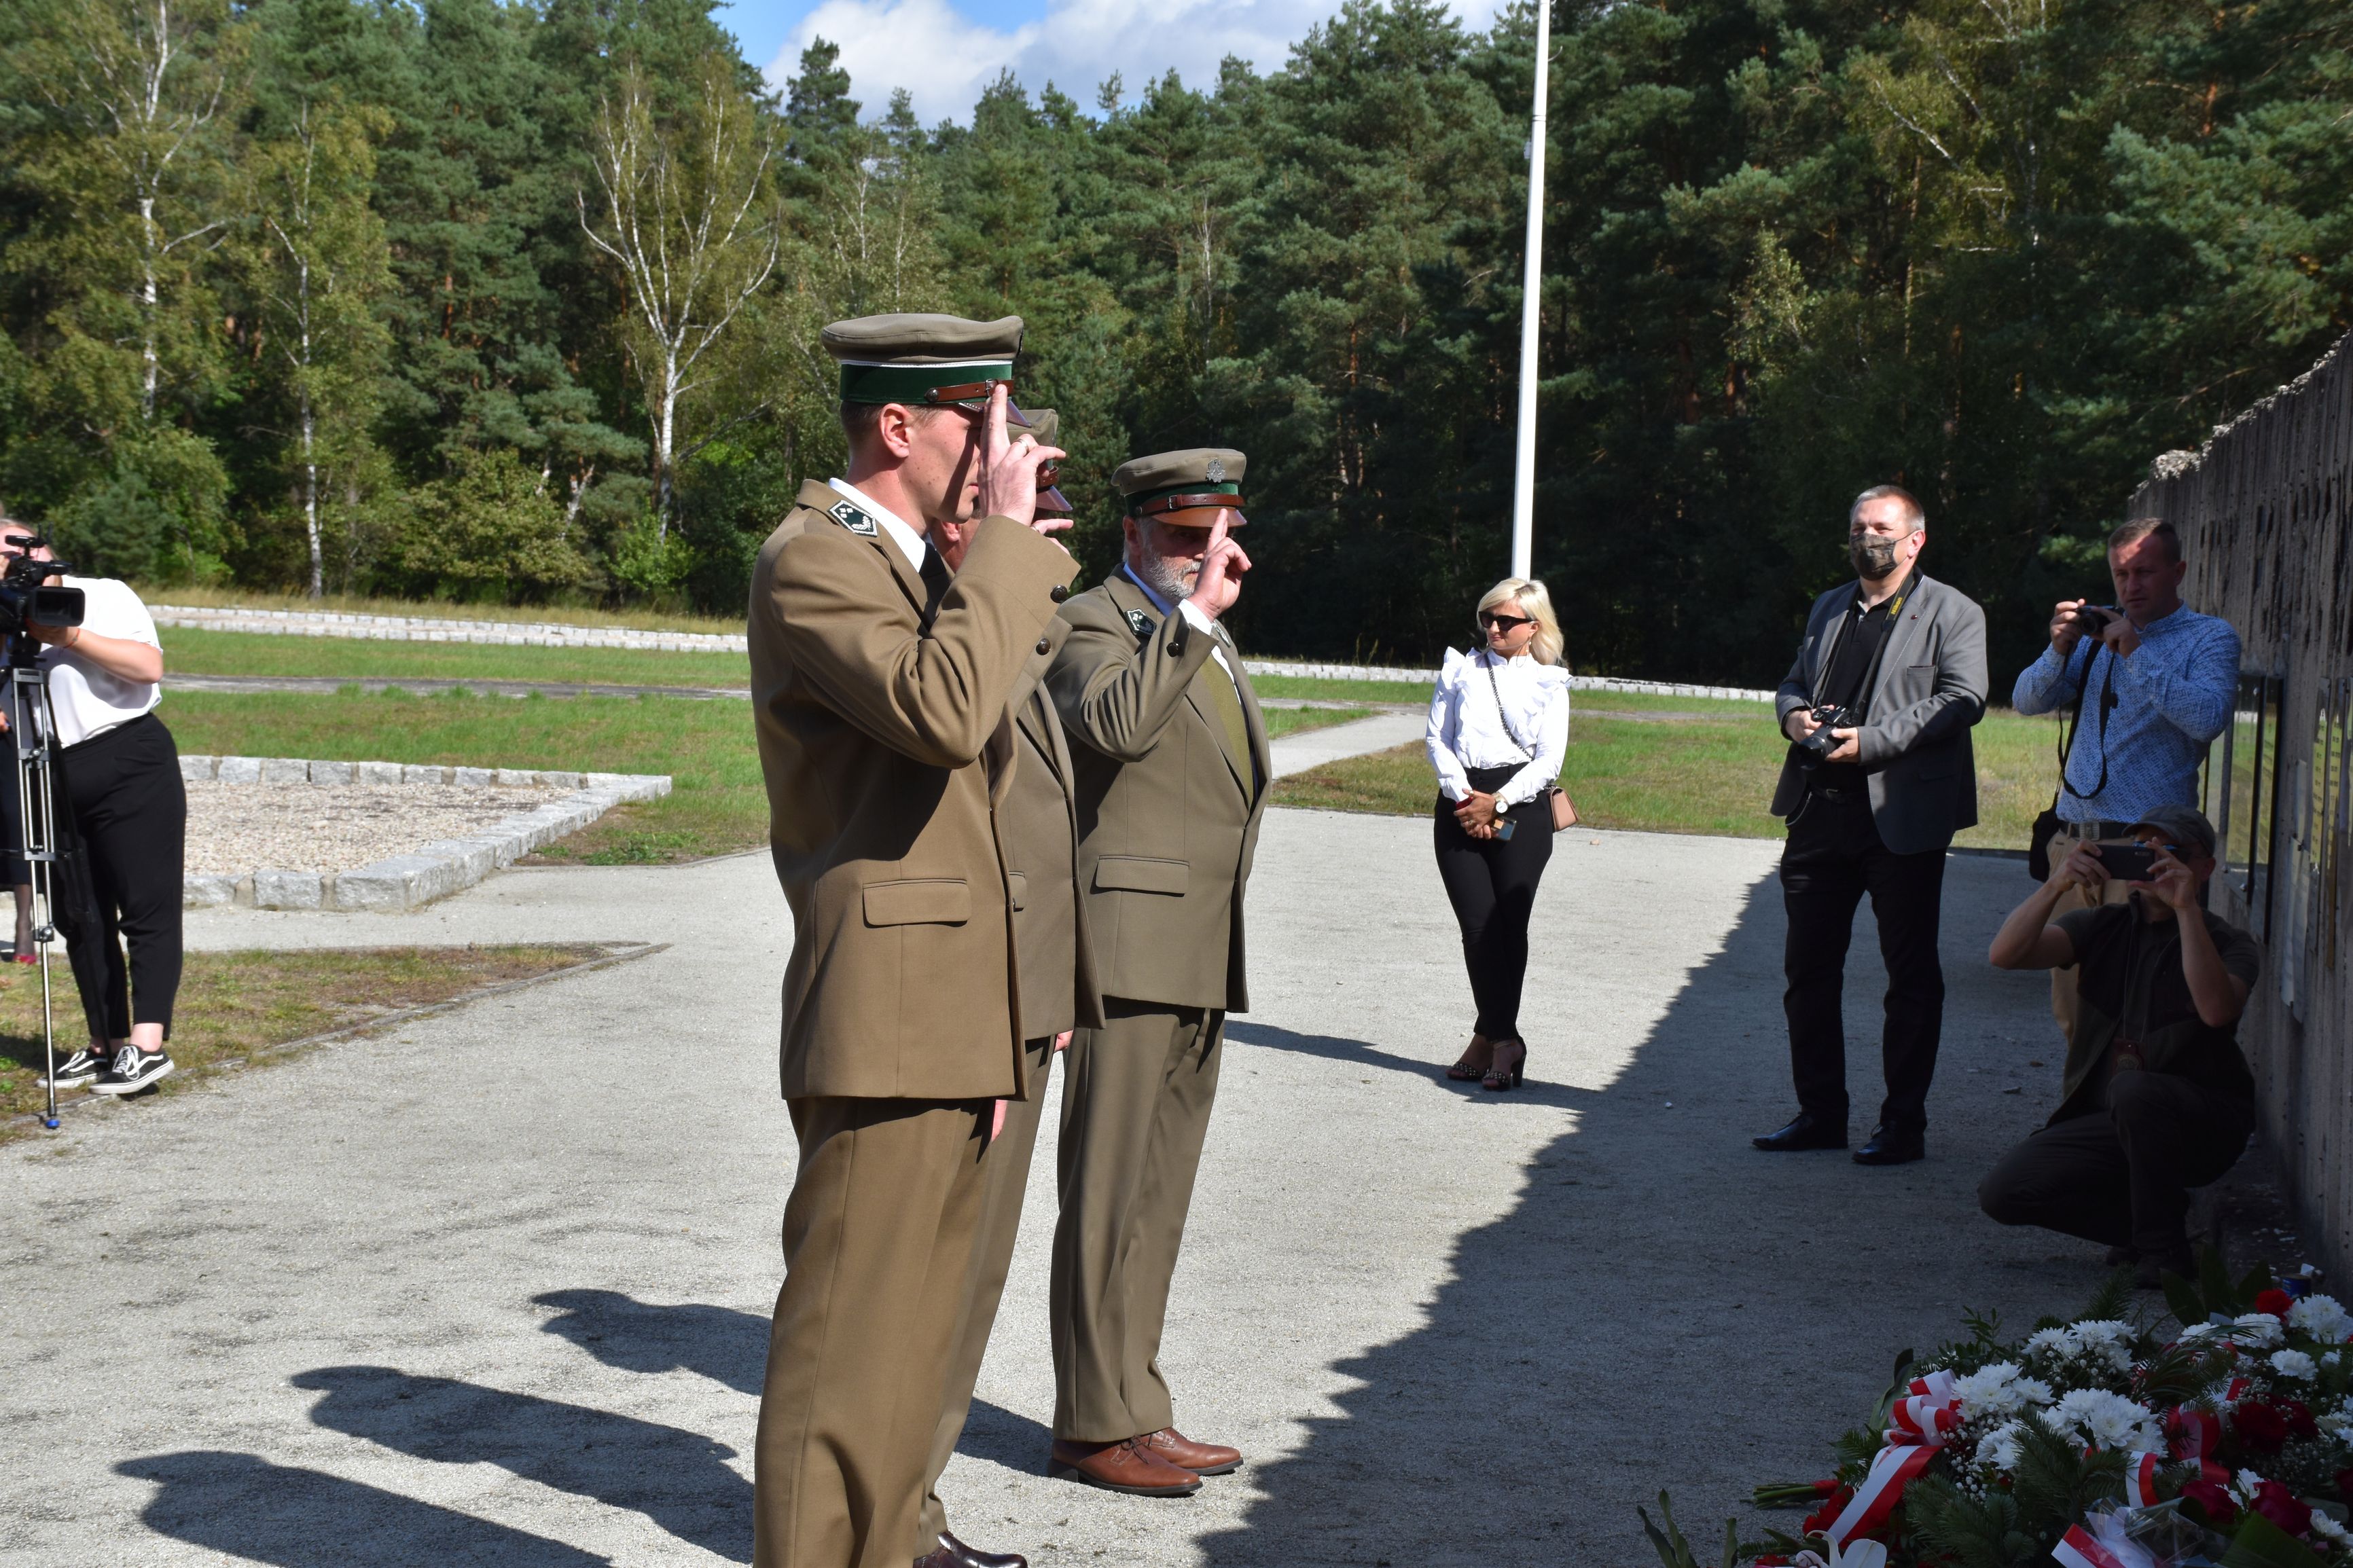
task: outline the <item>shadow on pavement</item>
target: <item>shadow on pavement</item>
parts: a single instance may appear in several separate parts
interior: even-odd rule
[[[117,1473],[158,1483],[162,1489],[142,1512],[142,1521],[158,1533],[236,1558],[286,1568],[414,1568],[417,1563],[495,1565],[499,1568],[607,1568],[612,1560],[549,1539],[313,1470],[275,1465],[252,1455],[195,1450],[132,1459],[116,1466]]]
[[[1569,1086],[1526,1079],[1518,1090],[1487,1091],[1478,1080],[1450,1080],[1443,1067],[1379,1048],[1366,1042],[1333,1037],[1306,1035],[1271,1025],[1237,1019],[1227,1024],[1227,1037],[1241,1044],[1299,1053],[1358,1066],[1386,1068],[1419,1078],[1460,1097],[1502,1104],[1512,1103],[1574,1107],[1591,1101],[1593,1093]]]
[[[700,1303],[664,1305],[642,1302],[615,1290],[582,1288],[546,1292],[533,1300],[557,1311],[543,1326],[546,1331],[566,1339],[608,1367],[640,1373],[694,1372],[754,1398],[760,1394],[770,1324],[758,1314]],[[976,1397],[957,1450],[1020,1471],[1042,1473],[1051,1432],[1043,1424]]]
[[[641,1302],[618,1291],[586,1288],[548,1291],[533,1299],[536,1304],[557,1310],[543,1326],[545,1331],[571,1342],[605,1365],[626,1371],[653,1373],[680,1370],[691,1371],[754,1398],[761,1391],[770,1326],[767,1319],[742,1310],[696,1303],[664,1305]]]
[[[625,1415],[442,1378],[414,1376],[384,1367],[345,1366],[308,1371],[290,1379],[293,1385],[326,1394],[311,1412],[314,1423],[415,1457],[445,1463],[488,1463],[558,1490],[643,1514],[668,1533],[733,1562],[751,1560],[752,1486],[728,1465],[735,1451],[699,1434]]]
[[[1501,1108],[1567,1107],[1576,1121],[1509,1176],[1518,1190],[1504,1217],[1465,1232],[1417,1331],[1330,1366],[1343,1380],[1330,1413],[1306,1415],[1297,1448],[1242,1473],[1256,1493],[1239,1524],[1202,1539],[1202,1563],[1237,1567],[1318,1562],[1416,1568],[1499,1563],[1629,1568],[1653,1561],[1632,1511],[1667,1488],[1703,1556],[1753,1483],[1823,1474],[1834,1437],[1868,1408],[1896,1351],[1957,1335],[1965,1306],[2017,1313],[2072,1307],[2098,1281],[2097,1259],[1999,1230],[1976,1212],[1973,1189],[1985,1163],[2048,1109],[2000,1092],[1995,1063],[2046,1051],[2045,989],[1987,969],[1982,946],[2018,883],[1956,869],[1949,880],[1943,949],[1949,999],[1926,1163],[1887,1170],[1857,1167],[1841,1152],[1771,1156],[1748,1148],[1748,1136],[1780,1125],[1792,1103],[1779,996],[1783,919],[1776,879],[1753,886],[1719,952],[1697,966],[1614,1080],[1589,1089],[1541,1081],[1581,1010],[1612,983],[1556,953],[1556,973],[1530,980],[1554,1047],[1533,1027],[1530,1088],[1482,1097]],[[1861,1117],[1877,1106],[1881,974],[1865,908],[1847,975],[1848,1079]],[[1435,1073],[1369,1042],[1310,1037],[1238,1020],[1235,1038],[1356,1064]]]

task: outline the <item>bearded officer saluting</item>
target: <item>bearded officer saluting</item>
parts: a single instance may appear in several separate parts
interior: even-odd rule
[[[759,1568],[898,1568],[936,1554],[918,1535],[918,1513],[987,1180],[995,1102],[1027,1092],[1029,1058],[1015,987],[1011,884],[997,819],[1018,758],[1008,710],[1075,567],[1048,532],[1067,523],[1036,517],[1037,468],[1060,453],[1005,430],[1010,380],[1022,322],[892,314],[828,326],[822,342],[839,363],[849,478],[809,485],[759,554],[748,615],[753,696],[776,865],[792,911],[795,936],[783,986],[782,1083],[799,1143],[798,1169],[784,1217],[786,1275],[776,1310],[756,1442],[754,1561]],[[929,538],[944,523],[976,518],[954,582]]]
[[[1077,820],[1071,760],[1058,715],[1039,681],[1071,628],[1057,616],[1036,644],[1011,714],[1018,750],[1013,780],[997,811],[1011,887],[1020,1016],[1026,1039],[1027,1099],[998,1101],[978,1223],[950,1366],[944,1405],[934,1438],[921,1516],[920,1541],[936,1542],[942,1556],[927,1561],[927,1568],[1028,1568],[1024,1556],[976,1550],[951,1532],[938,1487],[964,1428],[1011,1262],[1054,1049],[1067,1044],[1074,1026],[1103,1023],[1076,872]],[[939,546],[950,568],[960,568],[972,523],[943,523]],[[1056,411],[1034,408],[1021,415],[1027,430],[1048,447],[1059,447]],[[1039,512],[1068,513],[1071,508],[1058,488],[1039,494]],[[1040,468],[1040,484],[1050,484],[1050,468]]]
[[[1235,1448],[1190,1440],[1175,1428],[1172,1396],[1157,1363],[1166,1303],[1219,1075],[1226,1014],[1246,1008],[1242,902],[1265,799],[1270,758],[1264,724],[1239,656],[1218,621],[1235,604],[1249,559],[1229,531],[1242,525],[1242,453],[1195,448],[1131,460],[1113,475],[1125,505],[1124,563],[1108,580],[1062,607],[1071,630],[1046,679],[1071,743],[1082,835],[1078,867],[1103,995],[1103,1027],[1078,1029],[1066,1062],[1060,1150],[1060,1212],[1052,1257],[1051,1325],[1057,1390],[1050,1468],[1056,1472],[1121,1492],[1183,1496],[1241,1463]]]

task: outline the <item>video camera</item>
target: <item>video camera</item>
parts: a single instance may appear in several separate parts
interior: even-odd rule
[[[0,573],[0,637],[16,637],[26,631],[28,621],[58,628],[82,625],[85,612],[85,595],[81,588],[47,584],[47,579],[71,572],[71,563],[52,560],[36,560],[22,554],[8,558],[5,573]]]

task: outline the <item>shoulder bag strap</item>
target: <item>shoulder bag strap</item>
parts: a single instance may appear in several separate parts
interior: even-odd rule
[[[1487,662],[1485,668],[1499,718],[1508,738],[1531,761],[1535,761],[1533,750],[1520,740],[1513,727],[1500,693],[1500,687],[1493,662]]]

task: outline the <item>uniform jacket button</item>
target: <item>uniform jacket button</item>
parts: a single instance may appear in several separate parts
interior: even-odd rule
[[[1041,655],[1050,654],[1052,650],[1051,638],[1041,637],[1036,646],[1036,653]]]
[[[1057,584],[1050,591],[1050,595],[1052,601],[1059,604],[1067,600],[1071,591],[1067,584]]]

